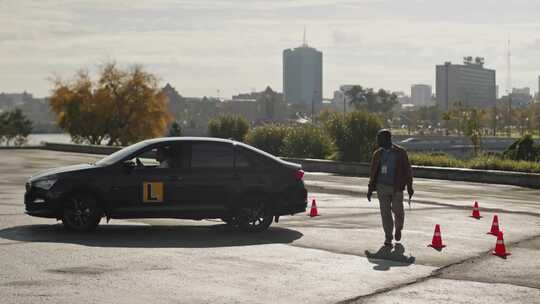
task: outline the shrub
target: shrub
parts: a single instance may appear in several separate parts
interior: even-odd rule
[[[233,139],[239,141],[243,141],[245,136],[249,129],[249,123],[243,116],[235,115],[224,115],[211,119],[208,125],[209,132],[209,136],[214,137],[229,139]]]
[[[516,141],[511,145],[503,152],[503,156],[508,159],[513,160],[517,160],[534,161],[538,159],[540,154],[540,147],[534,144],[534,140],[530,134],[527,134],[522,137]]]
[[[0,114],[0,143],[4,142],[9,146],[12,141],[17,146],[23,145],[26,141],[28,136],[32,130],[32,123],[23,113],[20,109],[14,109],[14,110]]]
[[[337,154],[334,158],[347,161],[369,161],[376,144],[376,134],[382,128],[382,124],[379,118],[374,114],[369,113],[365,111],[355,111],[348,113],[345,117],[341,114],[337,113],[332,113],[325,123],[325,128],[330,137],[337,149]]]
[[[332,145],[330,140],[322,129],[311,125],[298,126],[300,127],[289,128],[288,132],[283,141],[283,147],[282,151],[284,156],[293,157],[314,158],[323,159],[331,153]]]
[[[274,155],[278,155],[282,154],[282,151],[284,139],[289,131],[290,131],[291,127],[286,126],[278,124],[266,124],[250,130],[247,134],[245,138],[246,143]]]
[[[449,167],[466,168],[466,164],[465,161],[456,158],[443,153],[409,153],[409,159],[412,165],[426,166],[445,167]]]
[[[409,159],[413,165],[426,166],[447,167],[489,170],[512,171],[535,173],[540,173],[540,163],[529,161],[518,161],[501,158],[500,156],[492,155],[485,155],[473,158],[469,160],[462,160],[455,158],[455,157],[440,153],[439,154],[433,153],[409,153]]]

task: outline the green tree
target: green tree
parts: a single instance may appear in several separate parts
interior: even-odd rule
[[[349,103],[358,109],[362,109],[371,112],[378,113],[382,114],[391,112],[394,106],[398,104],[397,95],[389,92],[383,89],[379,89],[376,93],[371,87],[366,89],[361,86],[357,85],[353,86],[348,90],[345,93],[349,100]]]
[[[309,158],[324,159],[331,154],[332,144],[330,140],[323,130],[310,124],[289,128],[288,132],[283,141],[283,147],[282,151],[284,156],[295,157]]]
[[[364,111],[352,111],[345,116],[335,113],[325,124],[325,128],[337,150],[337,154],[332,158],[348,161],[369,161],[372,153],[376,145],[376,134],[382,128],[382,124],[378,116]]]
[[[27,140],[28,135],[32,132],[32,122],[23,114],[22,110],[17,108],[8,112],[3,112],[0,116],[0,143],[5,142],[9,146],[13,142],[14,145],[19,146],[23,145]]]
[[[71,80],[65,81],[55,78],[53,93],[50,100],[52,110],[56,113],[58,125],[70,134],[74,142],[87,142],[93,144],[101,144],[104,139],[111,145],[127,145],[144,139],[161,136],[165,133],[170,117],[167,107],[167,99],[164,93],[158,85],[156,76],[147,72],[140,66],[136,65],[124,70],[117,67],[115,63],[108,63],[102,66],[99,79],[95,82],[92,81],[87,71],[81,70]]]
[[[472,109],[466,113],[465,118],[466,116],[466,121],[464,122],[465,128],[464,132],[466,136],[468,136],[473,146],[473,154],[475,157],[478,156],[481,150],[482,131],[481,124],[481,119],[485,114],[484,110]]]
[[[245,138],[246,143],[274,155],[281,155],[285,138],[289,131],[290,131],[291,127],[283,125],[277,124],[266,124],[250,129]]]
[[[357,108],[359,108],[363,106],[367,101],[366,96],[366,92],[361,85],[354,85],[349,89],[345,91],[345,96],[349,99],[349,103]]]
[[[214,137],[229,139],[233,139],[239,141],[243,141],[246,135],[249,130],[250,125],[246,118],[242,116],[238,115],[223,115],[217,117],[210,120],[208,127],[209,136]]]

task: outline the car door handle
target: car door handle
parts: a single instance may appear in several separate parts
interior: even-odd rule
[[[171,176],[169,179],[173,181],[182,181],[183,179],[183,177],[177,176]]]

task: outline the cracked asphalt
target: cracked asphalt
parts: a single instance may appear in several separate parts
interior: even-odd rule
[[[103,221],[98,230],[90,234],[69,233],[53,220],[34,218],[25,215],[23,204],[24,182],[31,175],[42,169],[96,160],[100,156],[39,150],[0,150],[0,303],[224,303],[540,303],[540,191],[512,186],[420,179],[415,181],[416,194],[410,210],[407,206],[403,241],[392,248],[384,248],[377,199],[370,203],[365,198],[367,179],[308,172],[305,177],[310,199],[316,200],[321,216],[312,219],[304,214],[284,217],[267,232],[260,234],[247,234],[234,231],[217,220],[191,221],[163,219]],[[494,213],[498,215],[510,256],[505,260],[490,254],[496,238],[488,234]],[[448,246],[439,252],[428,247],[436,224],[441,224],[443,242]],[[469,217],[474,200],[479,202],[483,219],[477,220]]]

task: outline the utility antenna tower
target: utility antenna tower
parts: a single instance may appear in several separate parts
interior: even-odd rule
[[[506,83],[508,98],[508,104],[507,133],[507,137],[511,137],[512,112],[512,88],[511,67],[511,56],[510,37],[508,38],[507,59],[507,83]]]

